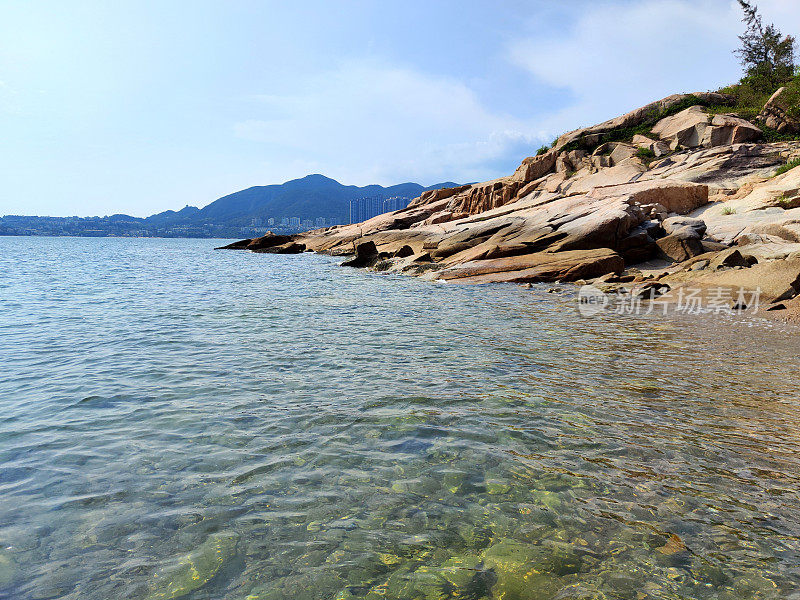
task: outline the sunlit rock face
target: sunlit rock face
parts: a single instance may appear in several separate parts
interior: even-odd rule
[[[777,123],[781,94],[774,95],[755,124],[729,111],[731,99],[721,94],[674,95],[601,124],[564,134],[550,148],[524,159],[513,174],[491,181],[425,192],[400,211],[381,215],[364,222],[313,231],[287,238],[271,235],[230,245],[259,252],[288,253],[314,251],[337,255],[356,255],[347,265],[465,283],[560,281],[588,280],[633,268],[658,268],[668,275],[681,270],[692,260],[693,274],[703,270],[694,259],[713,260],[715,254],[735,245],[760,246],[779,243],[800,243],[800,176],[792,170],[775,175],[779,167],[800,156],[800,142],[763,143],[762,122]],[[702,221],[702,227],[669,228],[670,221],[686,215]],[[766,252],[760,262],[785,259],[795,248],[782,252]]]

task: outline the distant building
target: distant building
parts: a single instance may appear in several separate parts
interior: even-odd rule
[[[299,217],[290,217],[289,220],[288,226],[291,228],[299,228],[301,224],[301,221]]]
[[[326,219],[323,217],[317,217],[314,224],[316,228],[321,228],[326,227]]]
[[[267,222],[267,225],[271,227],[275,225],[275,219],[273,218],[269,218]]]
[[[379,197],[369,197],[352,200],[350,202],[349,210],[350,224],[365,221],[383,213],[392,212],[406,207],[410,200],[404,197],[394,197],[386,199]]]
[[[397,196],[395,197],[388,198],[383,201],[383,212],[394,212],[406,208],[410,202],[410,198]]]

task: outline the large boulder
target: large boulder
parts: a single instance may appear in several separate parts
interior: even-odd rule
[[[287,244],[293,241],[293,237],[286,235],[278,235],[268,231],[264,236],[252,240],[246,247],[248,250],[257,251]]]
[[[611,166],[618,165],[624,161],[636,155],[637,149],[632,145],[624,143],[617,143],[610,155],[610,160]]]
[[[700,219],[683,216],[669,217],[662,222],[662,226],[666,233],[670,235],[684,228],[688,228],[692,230],[701,238],[706,233],[707,227],[705,222]]]
[[[642,135],[635,135],[632,140],[633,145],[640,149],[649,150],[656,158],[669,154],[670,150],[669,145],[662,141],[652,139]]]
[[[369,241],[358,244],[355,249],[355,256],[350,260],[344,262],[341,266],[346,266],[358,268],[365,268],[373,266],[381,259],[379,252],[374,241]]]
[[[679,147],[692,148],[701,146],[709,121],[709,116],[705,108],[698,106],[693,106],[685,110],[661,120],[653,127],[652,133],[669,144],[673,150]]]
[[[438,277],[445,280],[455,280],[460,283],[519,282],[562,281],[575,281],[581,279],[589,279],[612,273],[621,273],[625,266],[623,258],[617,253],[607,248],[558,252],[540,252],[509,257],[473,261],[454,266],[439,272]]]
[[[660,204],[669,213],[686,214],[708,203],[709,189],[707,185],[688,182],[659,179],[654,179],[630,183],[599,186],[592,190],[589,195],[594,198],[625,196],[630,204],[640,206],[646,210]]]
[[[738,292],[740,289],[751,294],[758,291],[762,305],[773,302],[788,300],[800,295],[800,258],[786,258],[788,259],[756,264],[749,268],[718,271],[708,273],[704,272],[698,281],[710,287],[726,288]]]
[[[759,122],[781,134],[795,134],[800,133],[800,121],[789,114],[791,104],[788,91],[786,87],[780,87],[767,102],[760,113],[757,118]]]
[[[656,241],[662,257],[677,262],[682,262],[696,256],[702,255],[705,251],[702,244],[702,237],[695,229],[688,227],[683,227],[664,237]]]
[[[715,115],[711,122],[711,126],[707,127],[704,133],[700,144],[705,147],[711,147],[744,143],[753,142],[761,138],[764,135],[760,128],[745,120],[732,115]]]
[[[600,138],[601,134],[616,130],[639,126],[651,119],[653,114],[661,113],[688,101],[698,101],[705,104],[722,105],[731,105],[734,101],[732,97],[727,95],[713,92],[700,92],[692,94],[675,94],[600,124],[591,127],[575,130],[567,133],[558,138],[554,147],[555,150],[559,150],[568,144],[575,142],[585,143],[593,147]]]
[[[526,183],[540,178],[550,172],[554,169],[559,152],[554,149],[536,156],[525,158],[512,177],[512,180],[522,183]]]

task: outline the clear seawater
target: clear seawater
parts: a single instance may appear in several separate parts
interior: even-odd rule
[[[800,579],[800,360],[796,332],[746,323],[629,317],[579,318],[570,295],[503,285],[466,288],[341,268],[337,259],[313,255],[275,256],[213,250],[212,240],[0,238],[0,598],[89,600],[182,598],[239,600],[320,599],[763,599],[796,598]]]

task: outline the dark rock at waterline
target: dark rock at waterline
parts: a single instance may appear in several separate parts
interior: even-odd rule
[[[252,249],[253,252],[258,253],[285,254],[296,254],[306,252],[306,245],[292,241],[279,245],[269,246]]]
[[[341,266],[346,266],[358,268],[363,268],[370,267],[376,264],[381,258],[375,243],[371,241],[356,245],[355,255],[353,259],[344,262]]]
[[[249,244],[254,240],[250,239],[245,239],[223,246],[213,248],[216,249],[245,250]]]
[[[247,247],[248,250],[256,251],[279,246],[283,246],[293,241],[293,236],[273,234],[272,232],[269,232],[260,238],[253,239]]]
[[[274,234],[268,231],[264,236],[258,238],[254,238],[242,240],[214,249],[230,249],[235,250],[244,249],[254,251],[262,251],[266,249],[281,246],[285,246],[294,241],[292,236]]]

